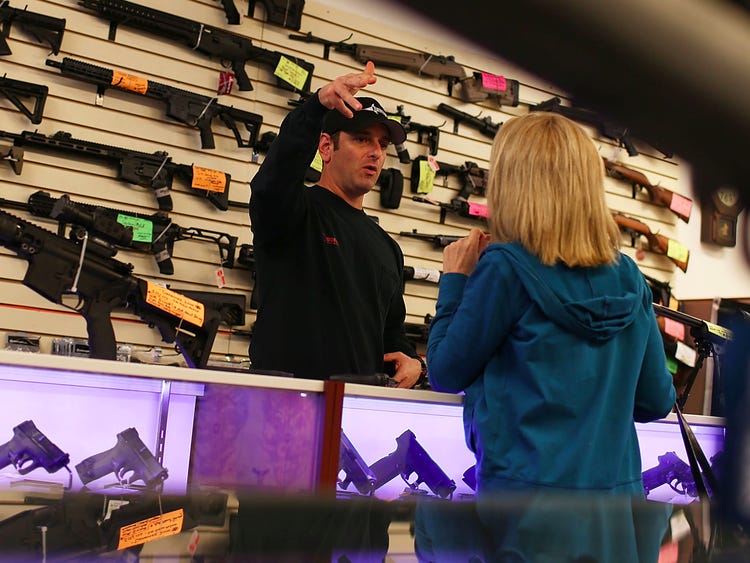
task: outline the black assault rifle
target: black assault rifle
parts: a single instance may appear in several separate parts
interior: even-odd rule
[[[294,56],[254,46],[250,38],[199,22],[123,0],[79,0],[78,5],[96,12],[101,17],[110,20],[109,40],[114,41],[118,24],[123,24],[164,38],[182,43],[194,51],[200,52],[210,57],[229,63],[235,75],[239,89],[246,91],[254,90],[252,84],[245,70],[245,64],[250,60],[272,67],[277,78],[277,86],[288,90],[305,92],[309,91],[314,65]],[[288,73],[278,72],[285,69]]]
[[[620,147],[624,147],[627,151],[629,156],[636,156],[640,154],[636,148],[628,128],[620,124],[616,123],[593,111],[579,107],[567,106],[562,105],[560,98],[554,97],[529,108],[530,111],[545,111],[557,113],[577,122],[594,127],[601,136],[617,142]],[[671,157],[672,153],[659,147],[653,147],[658,150],[667,158]]]
[[[4,76],[0,78],[0,93],[4,96],[22,113],[34,124],[38,124],[42,121],[44,108],[48,94],[48,87],[45,85],[41,85],[9,78]],[[31,109],[24,103],[24,99],[32,98],[34,102],[33,109]]]
[[[74,309],[82,315],[86,321],[91,358],[116,360],[116,341],[110,317],[111,311],[117,307],[126,307],[143,320],[158,329],[164,342],[176,342],[189,367],[206,367],[220,319],[218,312],[208,309],[201,303],[132,275],[133,266],[113,259],[108,251],[87,238],[77,242],[62,237],[4,211],[0,211],[0,244],[30,263],[22,283],[54,303],[63,304],[64,295],[76,295],[79,303]]]
[[[226,233],[192,227],[182,227],[176,224],[168,217],[158,213],[152,214],[145,214],[127,210],[116,209],[83,203],[73,202],[67,194],[55,199],[43,191],[37,191],[29,196],[27,203],[16,202],[0,198],[0,206],[25,210],[35,216],[57,220],[59,224],[58,235],[64,235],[66,225],[71,225],[70,238],[78,241],[87,234],[117,247],[128,248],[154,255],[160,273],[167,275],[175,274],[172,259],[175,242],[179,240],[198,240],[213,243],[218,249],[218,263],[223,267],[230,268],[234,266],[237,238]]]
[[[98,94],[102,94],[108,88],[112,87],[159,100],[166,104],[166,112],[167,116],[188,126],[196,128],[200,131],[201,145],[202,149],[214,149],[215,145],[212,130],[212,124],[215,117],[219,117],[232,132],[239,147],[253,147],[256,142],[258,132],[263,120],[261,115],[220,104],[213,98],[149,80],[120,71],[94,65],[64,56],[62,62],[46,59],[46,65],[60,69],[61,75],[97,85]],[[239,123],[243,124],[249,133],[248,139],[244,141],[237,125]]]
[[[343,41],[332,41],[317,37],[309,32],[305,34],[288,34],[291,39],[304,42],[322,44],[324,48],[324,58],[329,59],[331,46],[335,50],[349,55],[362,64],[372,60],[378,66],[403,70],[409,70],[418,74],[448,80],[448,94],[451,96],[453,85],[458,81],[466,77],[466,72],[463,66],[455,62],[454,56],[445,56],[393,49],[374,45],[350,43]]]
[[[477,130],[482,134],[490,138],[494,138],[498,131],[502,123],[498,124],[493,122],[490,116],[482,118],[464,112],[444,103],[440,103],[438,107],[438,112],[450,117],[454,120],[453,132],[458,133],[459,124],[464,123],[472,127]]]
[[[627,128],[604,119],[600,115],[593,111],[578,107],[563,106],[559,97],[554,97],[529,108],[530,111],[544,111],[558,113],[570,119],[596,128],[601,135],[607,138],[618,142],[618,145],[625,148],[630,156],[636,156],[640,154],[635,146],[630,136]]]
[[[2,0],[0,4],[0,56],[13,54],[7,42],[11,28],[15,24],[34,38],[37,42],[48,45],[54,54],[58,54],[61,44],[65,28],[66,20],[28,11],[25,7],[21,9],[11,7],[6,0]]]
[[[228,195],[231,176],[227,173],[195,166],[175,163],[166,152],[149,153],[73,138],[69,132],[59,131],[51,136],[32,131],[24,131],[18,134],[0,131],[0,138],[12,140],[15,149],[9,162],[17,175],[21,173],[23,162],[23,149],[27,147],[37,149],[59,151],[79,157],[99,159],[116,164],[118,173],[117,179],[153,190],[160,210],[169,212],[174,208],[170,191],[175,177],[179,177],[187,182],[191,193],[206,200],[220,210],[228,210]]]
[[[440,132],[439,126],[431,126],[418,123],[411,120],[411,116],[404,115],[404,105],[398,105],[396,113],[388,114],[389,118],[399,121],[407,133],[413,132],[417,132],[417,141],[421,144],[425,140],[429,150],[429,154],[434,156],[438,153]],[[395,146],[400,163],[408,164],[411,160],[410,156],[406,148],[404,142]]]
[[[252,17],[255,11],[255,7],[257,3],[263,4],[266,14],[266,20],[271,23],[290,29],[299,30],[301,23],[301,18],[305,2],[304,0],[248,0],[248,9],[247,16]],[[240,24],[240,15],[233,0],[220,0],[226,15],[229,24],[235,25]]]

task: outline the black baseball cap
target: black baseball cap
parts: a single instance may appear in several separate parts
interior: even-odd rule
[[[398,121],[388,118],[387,114],[383,108],[375,99],[367,97],[358,97],[357,99],[363,107],[360,111],[356,111],[347,104],[354,114],[353,118],[348,118],[335,109],[328,112],[324,119],[323,132],[330,134],[340,131],[357,132],[377,123],[385,125],[389,132],[391,142],[397,145],[403,143],[406,139],[406,132],[404,128]]]

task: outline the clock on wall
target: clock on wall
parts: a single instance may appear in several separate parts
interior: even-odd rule
[[[702,217],[701,232],[701,242],[708,242],[723,246],[732,247],[736,245],[737,218],[743,207],[743,203],[738,188],[730,185],[722,185],[713,191],[703,199],[701,210]]]

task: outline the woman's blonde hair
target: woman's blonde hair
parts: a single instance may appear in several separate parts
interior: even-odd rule
[[[575,123],[561,115],[547,112],[533,112],[505,121],[495,138],[491,153],[487,193],[490,216],[489,226],[493,240],[497,242],[519,242],[531,253],[537,256],[543,264],[552,265],[559,261],[571,267],[586,267],[612,263],[618,259],[619,231],[606,204],[603,182],[604,174],[603,162],[589,136]]]

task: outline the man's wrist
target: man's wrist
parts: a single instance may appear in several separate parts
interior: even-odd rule
[[[415,358],[420,362],[421,368],[419,378],[416,385],[421,385],[427,382],[427,366],[425,361],[420,355]]]

